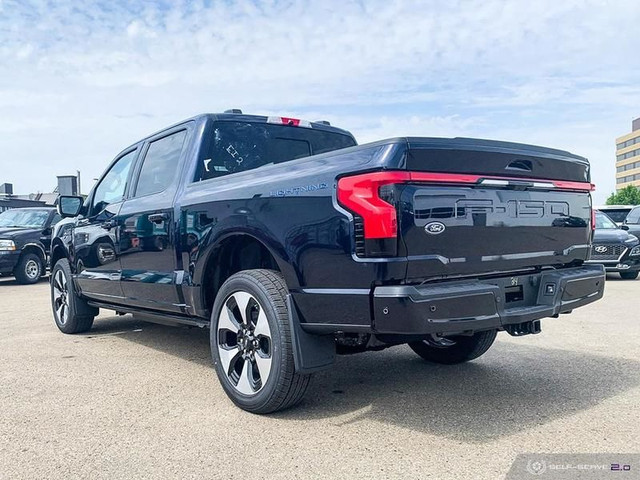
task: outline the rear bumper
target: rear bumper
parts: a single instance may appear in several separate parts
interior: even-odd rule
[[[604,295],[605,271],[601,265],[585,265],[580,267],[545,271],[540,273],[479,280],[460,281],[423,285],[382,286],[372,289],[306,289],[292,292],[293,305],[296,309],[303,329],[309,333],[328,334],[339,332],[409,335],[451,334],[500,328],[529,322],[567,312],[600,299]]]
[[[604,292],[605,276],[604,268],[599,264],[533,274],[477,281],[419,286],[400,286],[376,287],[373,293],[373,332],[383,334],[452,334],[491,329],[529,322],[567,312],[602,298]]]

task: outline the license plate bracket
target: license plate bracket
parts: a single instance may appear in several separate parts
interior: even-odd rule
[[[522,285],[513,286],[505,287],[504,292],[505,290],[505,303],[510,303],[522,301],[524,298],[524,291]]]

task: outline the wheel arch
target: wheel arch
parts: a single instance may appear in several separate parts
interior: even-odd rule
[[[40,259],[42,263],[42,267],[46,269],[46,261],[47,257],[46,252],[43,246],[37,243],[27,243],[22,247],[21,252],[21,257],[28,254],[33,253],[37,255]]]
[[[52,270],[57,262],[63,258],[69,258],[67,251],[65,247],[60,240],[56,239],[52,244],[51,254],[50,261],[50,266]]]
[[[218,290],[231,275],[243,270],[264,269],[274,270],[281,273],[288,285],[297,284],[297,278],[290,264],[280,251],[264,238],[259,238],[251,233],[242,231],[235,231],[220,236],[217,241],[208,248],[206,256],[202,259],[194,279],[195,283],[200,285],[200,305],[203,310],[210,313]]]

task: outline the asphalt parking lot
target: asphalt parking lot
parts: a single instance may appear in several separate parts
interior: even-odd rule
[[[145,323],[103,311],[90,333],[68,337],[58,332],[51,317],[46,279],[33,286],[19,286],[10,278],[0,279],[0,478],[236,478],[240,479],[343,478],[488,479],[503,478],[518,452],[640,452],[640,407],[640,282],[609,278],[604,300],[564,317],[544,320],[542,334],[515,339],[502,332],[488,354],[469,364],[449,367],[427,364],[405,347],[339,358],[333,369],[317,375],[303,403],[293,410],[262,417],[243,412],[228,402],[211,367],[207,330]]]

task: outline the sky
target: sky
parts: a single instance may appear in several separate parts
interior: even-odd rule
[[[312,120],[323,119],[351,131],[360,143],[396,136],[476,137],[529,143],[567,150],[591,159],[596,203],[602,203],[615,187],[615,138],[631,131],[631,120],[640,116],[640,35],[636,34],[640,17],[640,3],[636,0],[501,1],[320,0],[121,2],[0,0],[0,183],[13,183],[15,193],[49,192],[56,186],[56,176],[81,172],[84,194],[120,150],[150,133],[199,113],[239,108],[246,113],[288,116]]]

